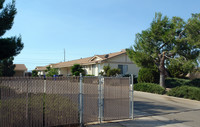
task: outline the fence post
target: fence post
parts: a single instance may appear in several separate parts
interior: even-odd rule
[[[130,102],[130,110],[129,111],[131,112],[129,112],[131,120],[132,119],[134,119],[134,78],[132,73],[130,77],[129,76],[130,86],[129,90]]]
[[[83,127],[83,86],[82,82],[83,78],[81,72],[80,75],[80,85],[79,98],[79,115],[80,123],[80,127]]]
[[[43,127],[45,127],[45,109],[46,107],[45,103],[46,99],[46,77],[44,78],[44,82],[43,95]]]
[[[104,98],[104,93],[102,92],[104,92],[103,88],[104,90],[103,86],[104,82],[104,77],[103,76],[99,76],[98,92],[99,98],[98,96],[98,101],[99,115],[99,122],[102,123],[103,119],[104,105],[104,100],[103,102]]]
[[[29,104],[28,105],[29,101],[28,102],[29,98],[29,91],[28,86],[29,88],[28,81],[27,79],[26,81],[26,88],[27,86],[26,90],[27,94],[26,92],[26,120],[27,124],[26,122],[27,126],[28,127],[29,125],[29,120],[28,116]]]

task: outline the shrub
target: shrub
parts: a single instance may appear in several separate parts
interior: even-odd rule
[[[191,86],[200,87],[200,79],[195,79],[186,83],[185,84],[189,86]]]
[[[188,86],[180,86],[176,87],[172,89],[167,93],[169,96],[173,96],[178,97],[187,98],[191,99],[198,100],[200,101],[200,88],[196,87]]]
[[[159,73],[157,69],[143,68],[142,67],[139,71],[138,78],[138,82],[140,83],[144,82],[149,83],[159,83]]]
[[[88,74],[85,76],[93,76],[95,75]]]
[[[166,88],[173,88],[179,86],[185,85],[189,82],[191,81],[187,79],[171,78],[166,78],[165,81]]]
[[[82,73],[83,77],[85,75],[85,71],[84,71],[82,66],[79,64],[75,64],[71,67],[71,71],[72,75],[77,76],[81,75],[79,74]]]
[[[108,77],[113,76],[117,76],[115,75],[120,74],[120,69],[116,68],[112,68],[114,69],[111,69],[107,71],[107,75]]]
[[[32,77],[37,77],[38,75],[38,71],[36,70],[32,70]]]
[[[139,91],[147,92],[161,94],[165,94],[165,89],[160,86],[158,85],[160,84],[148,83],[138,83],[134,85],[134,90]]]
[[[113,76],[118,76],[116,75],[120,74],[120,72],[121,70],[117,68],[115,68],[111,69],[110,65],[105,66],[103,67],[103,71],[100,72],[99,75],[110,77]]]

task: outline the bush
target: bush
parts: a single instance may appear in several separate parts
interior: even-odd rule
[[[185,85],[189,82],[191,81],[187,79],[171,78],[166,78],[165,81],[166,88],[173,88],[179,86]]]
[[[71,67],[71,71],[72,75],[77,76],[81,75],[79,74],[82,73],[83,77],[85,75],[85,71],[84,71],[82,66],[79,64],[75,64]]]
[[[187,98],[191,99],[198,100],[200,101],[200,88],[196,87],[188,86],[179,86],[177,87],[172,89],[167,93],[169,96],[173,96],[178,97]]]
[[[165,84],[167,88],[174,88],[178,86],[182,86],[185,85],[189,86],[200,87],[200,79],[196,79],[192,80],[186,79],[172,78],[168,78],[165,80]]]
[[[165,89],[160,86],[158,85],[160,84],[148,83],[138,83],[134,85],[134,90],[139,91],[147,92],[161,94],[165,94]]]
[[[157,69],[143,68],[142,67],[139,71],[138,78],[138,82],[140,83],[144,82],[149,83],[159,83],[159,73]]]
[[[94,75],[88,74],[85,76],[96,76]]]
[[[115,75],[120,74],[120,69],[116,68],[115,68],[108,70],[107,75],[108,77],[113,76],[117,76]]]
[[[115,68],[111,69],[110,65],[105,66],[103,67],[103,71],[100,72],[99,75],[110,77],[113,76],[118,76],[116,75],[120,74],[121,70],[117,68]]]
[[[191,86],[200,87],[200,79],[195,79],[186,83],[185,84],[189,86]]]

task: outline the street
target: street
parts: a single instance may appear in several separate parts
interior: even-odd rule
[[[171,125],[176,124],[187,126],[198,127],[200,126],[200,102],[186,99],[171,97],[164,95],[158,95],[142,92],[137,92],[136,90],[135,95],[135,119],[148,116],[152,116],[153,119],[158,119],[161,123],[163,120],[163,125],[167,124]]]

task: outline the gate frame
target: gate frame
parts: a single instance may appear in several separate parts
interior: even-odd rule
[[[102,76],[98,76],[99,81],[98,86],[98,121],[100,125],[103,121],[104,113],[104,77]],[[133,120],[134,118],[134,76],[132,73],[131,76],[129,78],[129,118]],[[83,77],[81,73],[80,74],[80,81],[79,88],[80,86],[79,95],[79,117],[80,127],[83,127],[84,126],[83,115],[83,107],[84,103],[83,102],[84,97],[83,88],[84,90],[83,81]]]

